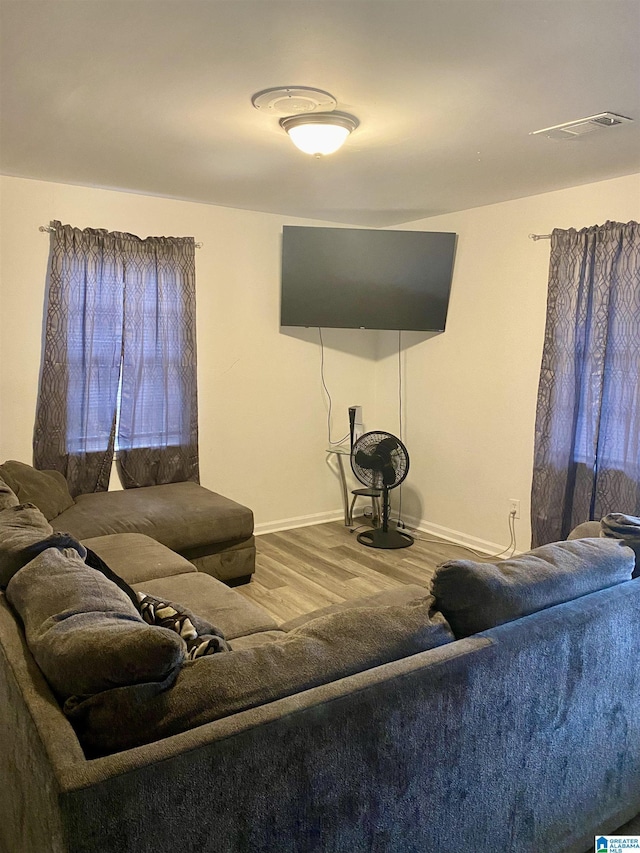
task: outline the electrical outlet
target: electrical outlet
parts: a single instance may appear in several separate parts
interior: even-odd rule
[[[509,499],[509,514],[514,516],[514,518],[519,519],[520,517],[520,499]]]

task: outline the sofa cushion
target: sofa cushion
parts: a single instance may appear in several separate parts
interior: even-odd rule
[[[496,564],[457,560],[446,562],[437,568],[433,584],[436,606],[444,614],[457,638],[465,637],[535,612],[629,580],[634,567],[634,553],[619,541],[603,539],[582,539],[545,545],[522,555]]]
[[[287,637],[287,633],[281,630],[273,630],[269,631],[264,631],[238,637],[233,640],[230,644],[232,651],[237,651],[254,647],[268,643],[275,642],[280,642]]]
[[[430,598],[407,605],[363,608],[326,615],[292,631],[284,639],[185,663],[174,685],[161,696],[147,697],[133,687],[106,691],[83,701],[69,701],[64,707],[88,755],[100,755],[132,747],[180,732],[249,708],[254,707],[450,642],[453,637],[441,614],[432,615]]]
[[[248,576],[254,573],[256,553],[255,540],[253,536],[240,542],[233,542],[209,544],[196,549],[182,549],[181,554],[193,564],[197,569],[225,582]]]
[[[137,610],[140,610],[138,595],[134,589],[120,576],[95,552],[89,548],[82,546],[86,552],[84,559],[86,564],[103,574],[107,579],[116,584],[127,596]]]
[[[60,472],[53,470],[38,470],[27,464],[13,460],[7,460],[0,468],[0,475],[17,495],[20,503],[31,503],[38,507],[47,520],[51,520],[75,504],[69,491],[66,479]]]
[[[429,589],[413,584],[407,584],[371,595],[348,600],[311,611],[294,618],[280,625],[280,630],[288,632],[321,616],[353,609],[359,607],[369,607],[377,605],[396,605],[409,603],[416,600],[424,598],[429,595]]]
[[[0,588],[4,589],[15,573],[34,557],[25,551],[28,547],[50,536],[53,532],[52,528],[44,516],[37,507],[31,504],[19,504],[0,511]]]
[[[392,659],[417,653],[411,650],[417,646],[422,650],[439,646],[454,640],[453,634],[442,613],[434,610],[434,596],[428,595],[405,604],[377,605],[342,610],[320,616],[290,631],[289,636],[311,637],[328,644],[341,643],[351,654],[356,653],[365,662],[385,655],[382,645],[387,644],[399,653],[405,643],[407,647],[405,651],[394,655]]]
[[[57,696],[62,699],[75,695],[86,696],[122,685],[153,683],[159,690],[167,687],[179,670],[185,655],[185,642],[172,630],[147,625],[125,593],[98,571],[86,565],[74,549],[62,551],[54,548],[45,551],[17,572],[7,586],[7,599],[19,614],[24,624],[26,639],[32,654]]]
[[[129,584],[137,584],[157,578],[167,577],[196,571],[195,567],[187,560],[153,539],[143,534],[135,533],[122,533],[84,539],[83,544],[94,552],[115,572]]]
[[[187,574],[153,580],[134,585],[135,590],[181,604],[221,630],[227,640],[232,640],[236,637],[276,629],[278,624],[263,608],[247,599],[239,592],[206,574],[196,572]]]
[[[75,504],[54,521],[54,528],[68,531],[80,539],[115,533],[137,532],[145,534],[175,551],[180,552],[214,543],[240,541],[251,537],[253,530],[253,515],[249,509],[204,488],[193,482],[183,482],[117,491],[109,491],[78,496]]]
[[[11,507],[16,506],[20,503],[16,495],[6,482],[0,477],[0,511]]]

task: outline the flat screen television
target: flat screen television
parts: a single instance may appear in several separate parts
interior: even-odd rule
[[[283,226],[282,260],[281,325],[329,328],[355,328],[387,330],[444,331],[453,271],[456,242],[456,233],[320,227]]]

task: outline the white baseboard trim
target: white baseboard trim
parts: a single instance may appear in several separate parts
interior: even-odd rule
[[[344,510],[335,510],[322,513],[318,513],[270,522],[266,522],[255,525],[254,535],[259,536],[264,534],[277,532],[334,521],[344,521]]]
[[[440,525],[436,524],[425,519],[418,519],[410,517],[405,517],[405,524],[419,532],[429,534],[452,543],[470,547],[479,552],[487,555],[496,554],[505,551],[507,546],[503,544],[498,544],[472,536],[461,531],[456,530]],[[515,554],[523,553],[519,550],[516,550]]]
[[[475,537],[460,531],[436,524],[425,519],[417,519],[413,517],[405,516],[404,521],[410,533],[411,529],[445,540],[454,544],[468,546],[481,553],[489,555],[499,553],[505,550],[506,545],[495,543]],[[325,523],[344,520],[344,510],[334,510],[329,512],[311,514],[307,515],[257,524],[254,530],[256,536]],[[523,553],[519,548],[514,554]]]

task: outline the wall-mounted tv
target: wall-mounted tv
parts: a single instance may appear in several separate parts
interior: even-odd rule
[[[319,227],[283,226],[282,264],[281,325],[329,328],[357,328],[387,330],[442,331],[445,327],[453,269],[456,241],[456,233]]]

